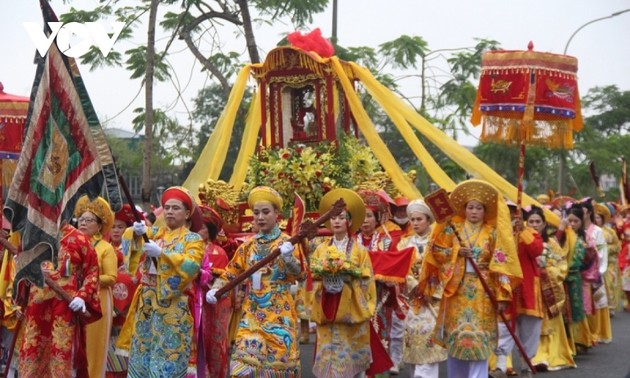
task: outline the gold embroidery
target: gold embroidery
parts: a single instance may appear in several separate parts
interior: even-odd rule
[[[48,149],[44,161],[44,165],[41,170],[39,176],[39,181],[51,191],[56,189],[62,182],[65,178],[69,159],[67,142],[56,124],[52,128],[51,145]]]

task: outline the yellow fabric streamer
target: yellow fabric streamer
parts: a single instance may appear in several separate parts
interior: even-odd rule
[[[375,79],[371,73],[366,69],[350,62],[357,76],[371,95],[382,107],[396,126],[403,137],[415,155],[420,161],[436,184],[448,191],[452,190],[456,184],[439,166],[414,133],[412,128],[405,119],[392,105],[393,101],[396,99],[395,95]]]
[[[242,68],[230,93],[227,104],[198,160],[201,164],[196,164],[183,184],[183,186],[190,190],[194,197],[198,200],[199,185],[203,184],[209,179],[218,179],[224,164],[233,130],[236,115],[243,97],[244,90],[250,73],[251,66],[247,65]]]
[[[260,129],[261,118],[261,114],[260,110],[261,106],[261,98],[260,91],[257,91],[249,108],[238,156],[234,166],[232,175],[229,181],[236,191],[240,191],[245,181],[248,167],[252,156],[255,152],[257,142]]]
[[[517,189],[470,152],[428,121],[377,81],[368,70],[353,63],[341,62],[336,56],[329,59],[315,59],[316,64],[330,64],[339,79],[353,114],[360,130],[375,155],[400,192],[408,198],[419,198],[422,194],[407,178],[376,131],[352,86],[349,77],[360,79],[365,87],[390,117],[406,142],[423,165],[432,179],[440,186],[450,191],[455,187],[455,183],[438,165],[414,133],[412,127],[421,133],[451,159],[474,177],[483,179],[493,184],[503,195],[511,200],[516,201]],[[198,197],[198,186],[209,179],[217,179],[223,167],[233,129],[235,116],[242,98],[249,73],[252,68],[260,69],[262,65],[248,65],[241,70],[229,98],[228,103],[205,147],[199,159],[204,164],[196,164],[183,185]],[[250,159],[255,152],[257,138],[252,136],[260,134],[261,120],[260,113],[261,95],[259,91],[250,107],[239,153],[230,182],[238,191],[243,185]],[[545,208],[545,215],[549,224],[558,225],[560,218]],[[541,206],[536,200],[525,194],[523,200],[523,206],[534,205]],[[270,129],[266,124],[267,141],[271,140]],[[337,102],[334,115],[338,113]]]
[[[419,191],[406,177],[389,150],[376,131],[375,128],[360,101],[343,69],[342,65],[337,57],[332,57],[330,60],[335,71],[339,79],[345,94],[348,100],[351,111],[355,118],[361,132],[376,157],[392,180],[397,189],[408,198],[418,198],[422,196]]]
[[[404,117],[408,122],[451,159],[466,171],[473,175],[476,178],[484,179],[492,184],[506,197],[515,202],[517,194],[517,189],[500,175],[493,170],[471,152],[452,139],[441,130],[432,124],[419,114],[411,107],[396,96],[391,96],[391,106]],[[537,201],[523,192],[523,206],[534,205],[538,206],[544,209],[546,220],[551,224],[557,226],[561,219],[555,214],[543,206]],[[432,178],[437,173],[429,172]]]

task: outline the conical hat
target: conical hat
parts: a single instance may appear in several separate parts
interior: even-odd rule
[[[594,206],[594,211],[597,215],[598,214],[604,218],[604,223],[606,224],[610,222],[611,217],[611,213],[607,206],[604,205],[599,203],[595,203]]]
[[[486,220],[496,220],[497,214],[497,202],[498,194],[496,189],[486,182],[481,180],[471,179],[458,184],[454,189],[450,195],[450,200],[457,213],[464,216],[466,204],[473,200],[477,201],[484,205],[485,209],[485,216]]]
[[[362,198],[355,192],[349,189],[339,188],[338,189],[334,189],[324,195],[320,201],[319,208],[319,214],[321,215],[328,211],[338,199],[342,198],[346,204],[346,209],[351,217],[351,224],[349,230],[350,233],[354,233],[359,229],[365,218],[365,207]],[[326,227],[330,229],[330,221],[326,221]]]

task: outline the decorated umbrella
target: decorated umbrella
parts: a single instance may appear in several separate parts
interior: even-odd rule
[[[571,56],[533,51],[533,43],[529,42],[528,51],[514,51],[500,50],[485,52],[482,58],[480,82],[471,120],[474,126],[482,124],[481,140],[509,144],[520,144],[517,183],[517,203],[519,210],[522,202],[522,186],[526,143],[551,148],[573,148],[573,133],[582,130],[582,120],[580,102],[577,84],[577,59]]]
[[[29,104],[29,98],[5,93],[3,84],[0,81],[0,199],[2,196],[2,188],[9,184],[15,169],[15,163],[19,157],[22,146],[23,130]]]

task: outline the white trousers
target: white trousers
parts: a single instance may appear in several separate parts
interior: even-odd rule
[[[405,321],[398,318],[397,314],[392,314],[392,321],[390,335],[390,344],[389,349],[390,357],[394,365],[395,366],[400,367],[402,362],[403,352],[403,341],[405,326]]]
[[[488,378],[488,360],[480,360],[472,361],[462,360],[449,356],[447,357],[447,378]]]
[[[525,315],[519,315],[516,320],[516,333],[525,351],[530,359],[536,355],[540,339],[542,320],[541,318]],[[499,320],[498,324],[499,338],[497,348],[495,352],[497,356],[497,367],[505,372],[507,369],[507,355],[511,353],[515,346],[515,343],[509,332],[507,326]],[[521,365],[521,370],[529,370],[524,361]]]
[[[432,363],[430,364],[411,365],[413,374],[412,377],[415,378],[439,378],[439,363]]]

